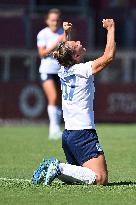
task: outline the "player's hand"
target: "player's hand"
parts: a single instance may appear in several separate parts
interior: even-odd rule
[[[70,32],[72,28],[72,24],[68,22],[63,22],[63,28],[66,33],[69,33]]]
[[[113,19],[103,19],[102,24],[103,22],[103,28],[107,29],[108,30],[112,28],[114,28],[115,24]]]

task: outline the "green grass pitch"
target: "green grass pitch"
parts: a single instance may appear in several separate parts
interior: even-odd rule
[[[109,171],[109,186],[81,185],[68,185],[64,184],[59,181],[55,181],[52,185],[45,188],[43,185],[34,187],[29,181],[14,180],[16,179],[31,179],[32,174],[44,157],[48,158],[54,156],[60,160],[65,162],[65,158],[61,146],[61,140],[57,141],[49,141],[47,137],[48,131],[48,126],[38,125],[16,126],[10,125],[0,127],[0,205],[39,205],[43,204],[50,205],[107,205],[136,205],[136,124],[131,125],[111,124],[97,124],[97,132],[102,146],[105,152]],[[13,180],[7,180],[12,178]]]

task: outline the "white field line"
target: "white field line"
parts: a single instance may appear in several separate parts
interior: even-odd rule
[[[23,179],[13,178],[6,178],[0,177],[0,181],[3,181],[8,182],[6,181],[13,182],[26,182],[31,183],[31,180],[27,179]],[[136,187],[136,186],[135,182],[134,184],[129,184],[131,185],[127,184],[129,185],[125,184],[123,185],[123,184],[119,186],[133,186]],[[113,186],[114,186],[114,185],[113,184]]]
[[[31,180],[25,179],[11,178],[0,178],[0,181],[5,181],[18,182],[27,182],[31,183]]]

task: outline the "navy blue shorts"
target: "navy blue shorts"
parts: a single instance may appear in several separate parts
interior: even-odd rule
[[[87,161],[93,158],[97,158],[98,156],[102,154],[103,155],[104,153],[99,143],[98,138],[96,131],[97,130],[92,129],[76,130],[67,130],[65,129],[62,136],[62,147],[64,151],[66,158],[67,162],[70,164],[76,165],[80,165],[80,166]]]
[[[56,85],[60,85],[61,83],[60,84],[60,79],[58,75],[59,74],[51,74],[45,73],[41,73],[40,75],[40,79],[41,83],[43,83],[47,81],[48,80],[53,80],[54,81]]]

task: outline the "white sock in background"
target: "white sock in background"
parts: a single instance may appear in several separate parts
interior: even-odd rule
[[[57,106],[52,105],[48,105],[47,111],[48,109],[48,114],[50,122],[49,129],[49,139],[57,139],[61,138],[60,121],[61,123],[61,109]]]
[[[78,182],[79,183],[90,184],[94,184],[95,180],[96,180],[96,176],[95,172],[88,168],[74,165],[62,163],[60,163],[60,165],[61,175],[58,176],[58,180],[59,179],[64,182],[69,182],[74,183]]]

